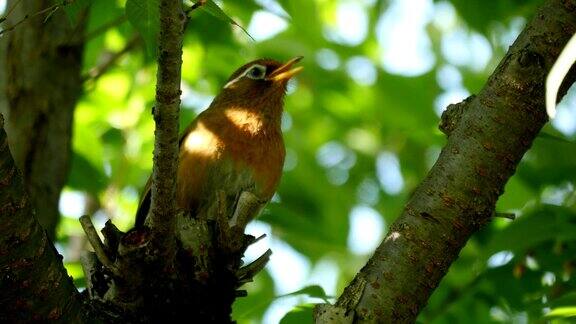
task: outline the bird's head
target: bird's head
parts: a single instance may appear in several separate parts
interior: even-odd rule
[[[299,56],[283,63],[270,59],[259,59],[246,64],[239,68],[232,74],[223,88],[219,96],[221,100],[233,105],[247,108],[267,110],[277,108],[282,110],[282,100],[285,94],[288,81],[295,75],[301,71],[303,67],[295,67],[293,66],[303,58]]]

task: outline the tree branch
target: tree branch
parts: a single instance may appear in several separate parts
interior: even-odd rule
[[[0,315],[0,322],[11,322],[15,321],[26,322],[80,322],[84,309],[76,290],[61,261],[61,257],[50,242],[46,234],[34,216],[32,207],[25,190],[21,175],[15,165],[10,153],[4,128],[4,120],[0,114],[0,292],[0,304],[2,308]]]
[[[151,205],[150,226],[152,230],[152,238],[154,247],[163,254],[174,253],[176,208],[175,204],[176,190],[176,174],[178,162],[178,127],[180,100],[180,94],[183,36],[185,18],[180,1],[166,0],[160,0],[160,24],[158,68],[156,92],[156,106],[153,112],[156,124],[155,137],[153,176],[151,196]]]
[[[497,199],[503,192],[504,186],[537,134],[547,121],[544,103],[544,78],[564,46],[576,30],[576,1],[549,0],[545,3],[518,38],[479,94],[459,105],[458,120],[446,123],[449,127],[448,141],[436,163],[407,204],[403,212],[391,227],[388,234],[373,256],[339,298],[335,306],[317,308],[316,313],[317,323],[325,323],[326,313],[353,315],[353,322],[412,323],[471,235],[492,218]],[[573,72],[565,81],[562,95],[576,78]],[[349,316],[339,316],[343,321]]]

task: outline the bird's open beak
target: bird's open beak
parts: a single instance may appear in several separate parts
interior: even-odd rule
[[[304,56],[299,56],[290,60],[283,65],[272,72],[266,79],[266,80],[275,82],[283,80],[288,80],[301,71],[304,67],[298,67],[292,68],[292,66],[300,61]]]

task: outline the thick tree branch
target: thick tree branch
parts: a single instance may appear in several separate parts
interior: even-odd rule
[[[67,274],[61,261],[61,257],[55,250],[44,231],[34,216],[32,207],[25,190],[21,175],[15,165],[10,153],[4,128],[4,120],[0,114],[0,292],[0,322],[58,322],[76,323],[81,321],[81,316],[85,311],[71,279]]]
[[[180,94],[183,36],[185,18],[180,1],[166,0],[160,0],[160,22],[159,51],[156,93],[156,105],[153,113],[156,124],[155,137],[153,177],[151,196],[151,210],[150,223],[152,230],[152,238],[155,243],[154,246],[164,253],[174,253],[176,210],[175,200],[176,194],[176,174],[178,162],[178,127],[180,100]]]
[[[413,323],[416,317],[471,235],[491,219],[497,199],[503,192],[504,185],[513,174],[517,165],[547,120],[544,104],[544,84],[546,75],[565,44],[576,30],[576,1],[550,0],[543,5],[512,46],[483,89],[478,95],[456,106],[460,110],[457,120],[446,121],[448,141],[435,165],[410,199],[401,215],[390,228],[389,233],[367,264],[345,290],[335,306],[323,306],[317,309],[316,317],[317,323],[324,323],[331,313],[343,322]],[[572,73],[565,82],[563,95],[576,76]],[[451,111],[446,111],[446,118],[450,118]]]

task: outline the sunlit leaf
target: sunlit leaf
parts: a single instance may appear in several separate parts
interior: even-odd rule
[[[544,317],[551,318],[559,317],[562,318],[569,318],[576,317],[576,306],[572,306],[574,307],[561,307],[553,309]]]

